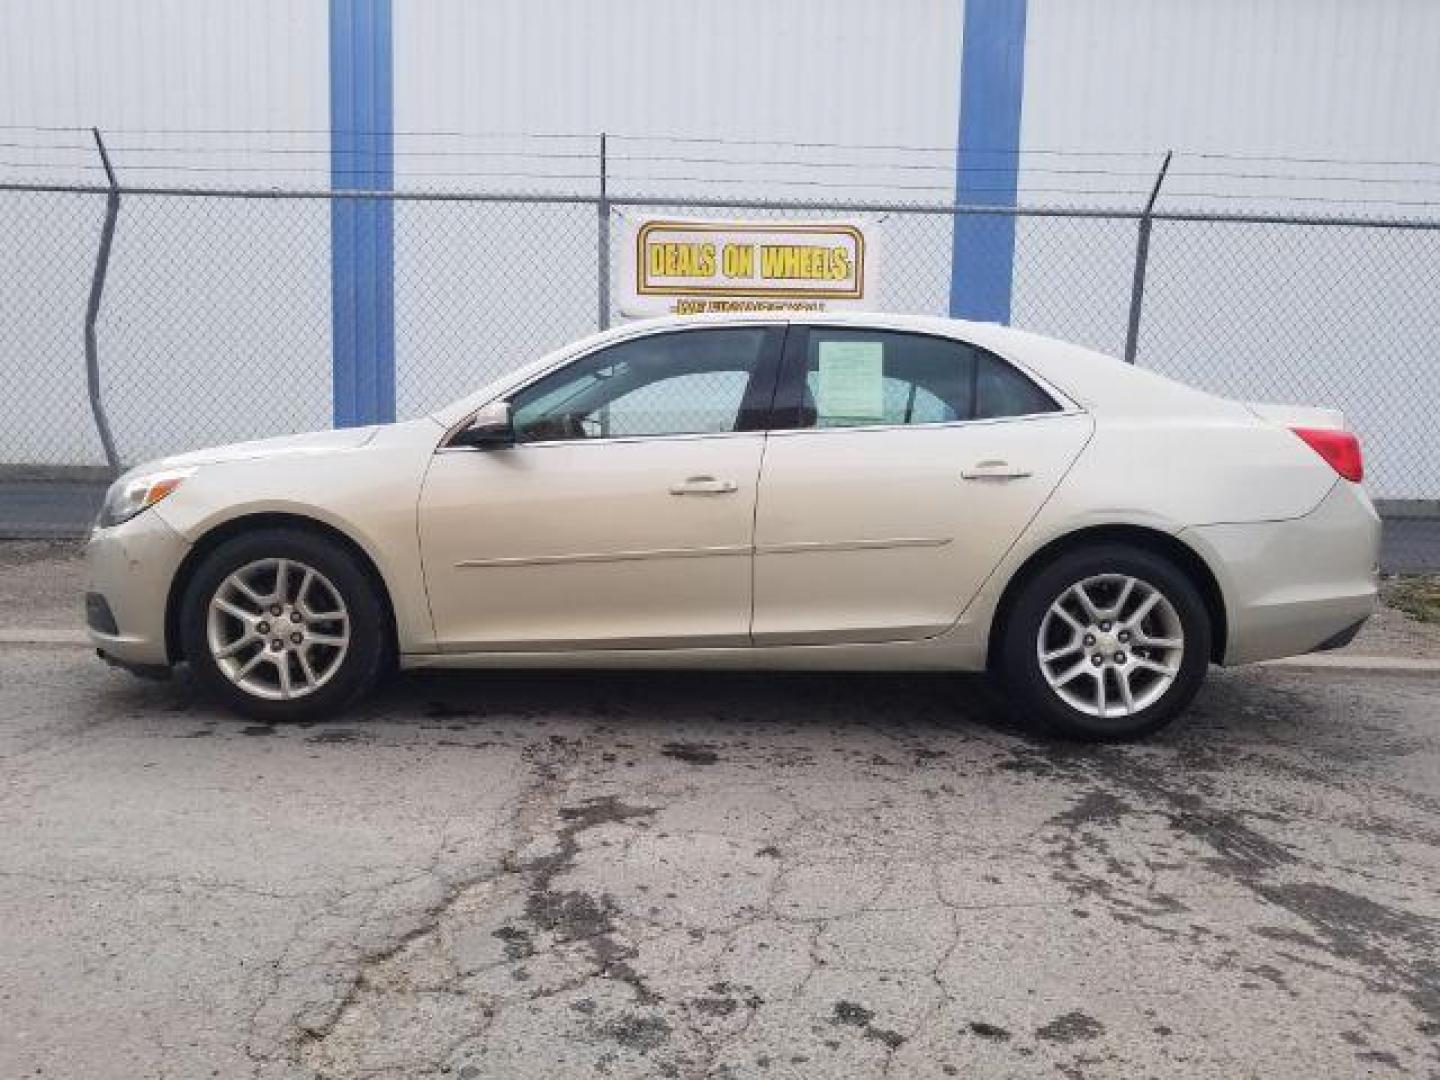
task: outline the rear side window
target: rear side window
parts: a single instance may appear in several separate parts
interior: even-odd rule
[[[876,425],[912,425],[1019,416],[1056,411],[1056,403],[1030,379],[996,356],[962,342],[921,334],[846,328],[811,327],[804,333],[804,348],[791,354],[794,366],[803,362],[803,380],[790,376],[789,402],[782,404],[781,427],[836,428]]]
[[[977,357],[976,402],[974,416],[978,419],[998,418],[1029,415],[1057,411],[1057,404],[1031,380],[1008,363],[989,353],[976,350]]]

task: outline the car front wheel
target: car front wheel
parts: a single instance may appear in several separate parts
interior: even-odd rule
[[[1211,649],[1211,623],[1202,597],[1188,576],[1164,556],[1142,549],[1110,545],[1065,552],[1022,584],[1002,631],[999,671],[1011,696],[1026,716],[1057,733],[1077,739],[1103,741],[1135,738],[1154,732],[1170,722],[1195,697],[1208,667]]]
[[[374,685],[388,660],[385,613],[375,589],[357,560],[338,544],[299,529],[266,529],[228,539],[205,557],[190,582],[183,601],[182,626],[185,654],[200,685],[231,708],[258,719],[287,720],[310,718],[335,713]]]

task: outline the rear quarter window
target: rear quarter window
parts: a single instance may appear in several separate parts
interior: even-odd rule
[[[1057,403],[1029,378],[1004,361],[988,353],[978,352],[974,415],[976,419],[985,419],[1032,415],[1060,411]]]

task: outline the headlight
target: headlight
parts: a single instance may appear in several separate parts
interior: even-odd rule
[[[115,526],[130,519],[175,491],[185,479],[194,472],[194,468],[182,468],[122,476],[108,490],[101,510],[99,522],[101,527]]]

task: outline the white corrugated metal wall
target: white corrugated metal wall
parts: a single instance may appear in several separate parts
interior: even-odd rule
[[[740,1],[724,5],[436,0],[393,5],[395,180],[398,187],[590,190],[595,135],[610,131],[612,190],[834,198],[850,193],[943,201],[953,189],[964,0],[918,0],[882,5],[859,0]],[[1277,157],[1440,161],[1440,7],[1422,0],[1216,0],[1028,0],[1019,179],[1020,201],[1136,205],[1164,148],[1178,149],[1169,204],[1336,212],[1432,199],[1434,170],[1360,169],[1364,184],[1313,179],[1347,170]],[[60,0],[0,6],[0,121],[35,143],[37,128],[99,125],[108,132],[122,176],[165,183],[322,186],[329,182],[328,6],[324,1]],[[329,421],[329,221],[320,204],[282,211],[130,200],[122,221],[105,318],[107,386],[120,419],[160,393],[176,400],[177,428],[133,434],[128,454]],[[408,414],[593,323],[593,216],[580,207],[547,211],[399,206],[394,254],[398,412]],[[1293,242],[1284,233],[1261,236],[1281,273],[1332,267],[1305,304],[1255,312],[1255,281],[1235,272],[1235,239],[1195,228],[1157,229],[1142,356],[1196,378],[1192,359],[1201,337],[1234,356],[1227,389],[1263,397],[1274,383],[1257,377],[1277,334],[1316,334],[1310,373],[1291,371],[1296,389],[1323,399],[1334,365],[1364,362],[1366,341],[1345,349],[1344,326],[1317,320],[1308,305],[1335,307],[1348,259],[1363,258],[1370,311],[1428,302],[1399,260],[1345,236]],[[5,444],[14,420],[60,397],[78,402],[44,460],[94,460],[83,399],[76,302],[86,289],[28,246],[0,267],[11,393],[0,400],[0,460],[23,459],[24,448]],[[1134,230],[1020,225],[1013,286],[1014,321],[1120,348]],[[516,314],[514,249],[536,231],[570,256],[574,302],[551,282],[543,305]],[[7,148],[0,178],[35,177],[37,160],[68,163],[41,173],[49,179],[97,179],[89,150]],[[914,265],[888,268],[944,284],[945,225],[909,239]],[[98,208],[81,223],[71,206],[61,241],[78,269],[98,227]],[[1375,418],[1424,401],[1412,379],[1373,395]],[[1185,321],[1198,292],[1245,313],[1232,324]],[[258,406],[252,387],[284,382],[295,402],[279,409]],[[1195,156],[1197,152],[1265,158],[1263,170]],[[27,229],[12,198],[0,212],[14,235]],[[1434,328],[1400,311],[1400,333],[1420,335]],[[943,288],[927,285],[922,294],[943,306]],[[176,383],[153,378],[158,356]],[[474,371],[455,362],[469,348]]]
[[[1067,187],[1128,192],[1071,197],[1078,201],[1134,204],[1167,147],[1178,150],[1158,206],[1310,214],[1436,215],[1440,168],[1413,163],[1440,162],[1440,5],[1422,0],[1216,0],[1205,4],[1135,0],[1029,0],[1022,146],[1151,151],[1141,157],[1085,158],[1084,164],[1135,175],[1067,175]],[[1152,243],[1140,354],[1146,365],[1241,399],[1342,404],[1368,445],[1371,489],[1393,497],[1434,497],[1416,463],[1440,459],[1440,373],[1430,361],[1440,329],[1440,236],[1272,226],[1160,223]],[[1127,295],[1114,285],[1130,278],[1134,230],[1075,229],[1063,243],[1018,243],[1013,318],[1018,324],[1087,335],[1106,351],[1121,351]],[[1062,294],[1050,286],[1055,263],[1078,257],[1083,245],[1094,263],[1093,277]],[[1048,178],[1021,167],[1021,201],[1043,201]]]
[[[395,24],[395,122],[398,131],[475,132],[477,139],[401,137],[395,183],[415,187],[507,186],[516,190],[595,190],[597,133],[609,132],[609,191],[617,193],[830,197],[851,192],[881,194],[893,174],[853,165],[857,158],[882,163],[896,155],[883,152],[833,153],[786,144],[953,146],[956,128],[962,6],[952,0],[915,0],[899,6],[861,0],[741,0],[721,5],[674,4],[660,0],[602,5],[580,0],[559,0],[543,5],[511,0],[479,6],[460,0],[439,1],[406,10]],[[595,223],[590,207],[535,209],[411,205],[398,209],[396,235],[397,406],[402,415],[434,406],[490,375],[520,363],[537,345],[550,347],[595,328]],[[445,337],[471,343],[470,364],[457,364],[454,350],[434,346],[435,291],[463,281],[467,293],[444,306],[455,318]],[[804,167],[777,165],[776,159],[823,160],[829,156],[854,166],[840,171],[849,189],[816,191],[796,184],[810,175]],[[540,233],[559,259],[522,259],[526,233]],[[954,180],[941,169],[929,197],[945,202]],[[561,136],[547,139],[502,139],[487,135],[529,132]],[[719,139],[722,143],[671,141],[669,137]],[[489,175],[502,165],[515,179]],[[935,159],[948,168],[952,151]],[[560,274],[571,288],[545,278]]]
[[[97,126],[107,132],[116,165],[128,184],[324,185],[328,180],[327,10],[324,2],[197,0],[49,0],[0,4],[0,180],[37,179],[97,185],[105,180],[88,135],[69,128]],[[130,461],[175,448],[209,444],[289,427],[319,427],[330,423],[328,216],[319,202],[284,214],[260,206],[127,198],[117,235],[100,332],[106,397],[122,454]],[[11,239],[0,272],[0,339],[6,392],[0,395],[0,462],[95,463],[100,455],[85,392],[82,322],[104,199],[44,195],[0,198],[0,221]],[[249,153],[248,148],[280,144],[314,152],[280,156]],[[286,387],[284,402],[269,405],[257,388]],[[35,416],[47,417],[37,442]]]

